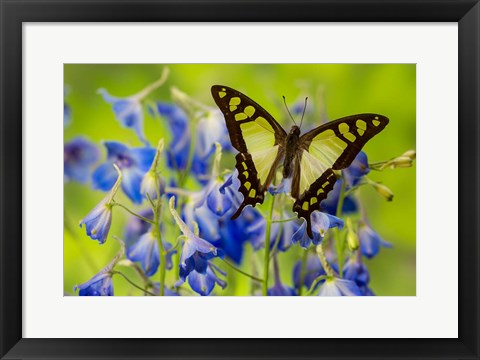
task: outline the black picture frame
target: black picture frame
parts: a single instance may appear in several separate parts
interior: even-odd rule
[[[105,1],[75,0],[69,1],[47,0],[0,0],[1,27],[0,70],[0,254],[0,358],[5,359],[80,359],[229,358],[364,358],[479,359],[480,258],[479,253],[479,195],[480,51],[480,0],[335,0],[302,0],[294,1],[270,0],[250,1],[228,0],[143,0]],[[22,338],[22,22],[157,22],[170,21],[197,22],[209,21],[286,22],[363,22],[368,21],[425,22],[458,22],[459,98],[459,215],[459,339],[198,339],[42,339]],[[453,176],[446,163],[445,169],[438,169],[447,176]],[[441,220],[442,210],[432,209],[438,212]]]

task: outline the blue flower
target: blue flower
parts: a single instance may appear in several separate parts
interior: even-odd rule
[[[133,202],[138,204],[142,202],[141,187],[142,180],[145,174],[149,170],[155,154],[155,149],[151,148],[130,148],[118,142],[109,141],[104,143],[107,149],[107,162],[97,167],[92,176],[93,188],[104,191],[109,190],[115,181],[115,173],[112,167],[113,162],[122,170],[123,176],[122,188],[124,192]]]
[[[105,101],[111,105],[117,119],[124,127],[133,129],[138,137],[144,144],[148,145],[148,142],[145,137],[143,127],[143,113],[141,101],[138,97],[134,96],[123,98],[118,98],[110,95],[105,89],[101,88],[98,91],[102,96]]]
[[[320,287],[318,296],[362,296],[361,292],[357,285],[352,281],[338,278],[334,277],[331,277],[326,279],[324,283]]]
[[[223,258],[224,255],[222,250],[218,249],[210,243],[201,238],[188,228],[188,227],[179,216],[174,207],[175,198],[171,196],[169,203],[170,211],[180,229],[184,235],[184,243],[180,260],[180,274],[182,278],[186,278],[191,271],[195,270],[203,275],[206,271],[207,265],[207,261],[215,257],[219,257]]]
[[[332,215],[336,215],[338,203],[342,185],[343,181],[341,178],[336,181],[332,190],[328,194],[326,199],[321,202],[321,210],[328,213]],[[357,211],[358,206],[355,200],[350,196],[346,196],[343,201],[342,214],[352,213]]]
[[[226,282],[218,277],[211,263],[206,269],[205,273],[200,273],[196,271],[192,271],[188,276],[188,282],[193,291],[203,296],[208,296],[213,290],[216,284],[220,286],[223,290],[226,286]],[[216,267],[215,266],[215,270],[221,273],[225,276],[226,274]]]
[[[99,151],[95,145],[83,137],[77,137],[70,141],[64,145],[64,175],[66,180],[73,180],[84,184],[88,179],[90,175],[90,167],[97,162],[100,156]]]
[[[106,241],[111,224],[112,218],[112,213],[113,199],[122,182],[122,175],[118,167],[114,163],[113,167],[118,172],[118,177],[109,193],[85,218],[80,221],[80,227],[85,223],[87,235],[94,240],[98,240],[101,245]]]
[[[353,161],[350,166],[343,171],[343,176],[345,177],[346,183],[348,187],[352,187],[358,184],[362,178],[364,176],[368,174],[370,170],[369,168],[367,156],[365,152],[361,151],[356,157]]]
[[[79,290],[79,296],[114,296],[114,291],[112,279],[113,274],[112,270],[119,260],[124,254],[124,247],[122,243],[121,249],[111,262],[103,269],[89,280],[82,284],[74,286],[74,291]]]
[[[305,265],[303,282],[301,285],[301,280],[302,262],[301,260],[296,263],[293,270],[293,281],[295,288],[300,289],[301,286],[305,286],[308,290],[313,285],[314,280],[320,276],[326,275],[326,273],[322,266],[318,256],[313,254],[309,254]]]
[[[159,245],[157,238],[152,231],[149,231],[142,235],[132,246],[127,249],[127,256],[131,261],[140,262],[143,270],[147,276],[152,276],[157,270],[160,263]],[[171,258],[176,251],[176,250],[167,253],[167,260],[166,267],[169,271],[173,266]],[[163,245],[168,252],[172,247],[170,243],[163,241]]]
[[[354,281],[359,288],[366,287],[370,280],[368,269],[362,261],[360,256],[353,256],[344,264],[343,275],[344,279]]]
[[[202,159],[204,159],[211,155],[214,151],[214,144],[219,143],[222,147],[224,151],[232,151],[233,148],[231,144],[224,117],[220,110],[216,109],[211,111],[207,111],[203,117],[198,121],[196,134],[197,138],[197,146],[198,156]]]
[[[143,234],[147,233],[151,226],[151,224],[135,216],[132,216],[127,223],[125,230],[124,237],[128,253],[128,248],[134,244]],[[148,219],[153,220],[153,209],[149,208],[138,212],[138,214]]]
[[[378,233],[375,232],[366,221],[363,220],[359,222],[358,234],[360,245],[360,249],[362,254],[368,258],[372,258],[377,255],[380,250],[380,246],[387,247],[392,247],[392,245],[381,238]]]
[[[232,206],[232,201],[231,197],[220,191],[221,186],[222,188],[223,181],[219,180],[214,180],[212,185],[208,190],[206,194],[206,200],[208,208],[215,214],[218,216],[224,215]]]
[[[342,228],[344,224],[342,220],[332,215],[318,211],[314,211],[311,215],[311,223],[312,227],[313,239],[310,239],[307,233],[306,222],[304,221],[293,235],[292,239],[293,243],[299,242],[301,246],[305,249],[309,247],[312,242],[316,245],[320,244],[328,229],[335,227]]]

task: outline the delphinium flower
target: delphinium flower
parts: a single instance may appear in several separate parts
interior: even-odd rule
[[[295,296],[296,294],[295,289],[292,288],[283,284],[282,283],[280,277],[278,261],[277,256],[274,256],[274,285],[270,288],[268,290],[267,295],[270,296]]]
[[[109,141],[104,143],[107,149],[107,161],[97,167],[92,176],[92,183],[94,188],[104,191],[110,189],[115,180],[115,172],[113,171],[112,164],[116,164],[122,171],[124,179],[122,186],[122,190],[133,202],[138,204],[142,202],[141,185],[145,173],[149,170],[155,155],[156,150],[153,148],[130,148],[118,142]]]
[[[352,281],[343,279],[336,277],[327,277],[324,282],[320,287],[318,292],[318,296],[361,296],[363,295],[361,291],[356,284]]]
[[[313,236],[312,240],[308,235],[306,229],[306,222],[304,221],[293,235],[292,239],[293,243],[298,243],[305,249],[309,247],[311,243],[318,245],[322,240],[326,233],[329,228],[338,227],[340,230],[343,226],[343,221],[340,219],[332,215],[318,211],[314,211],[311,215],[312,230]]]
[[[360,151],[350,165],[350,166],[343,170],[343,175],[345,178],[347,187],[352,187],[358,184],[362,179],[366,175],[370,172],[367,156],[365,152]]]
[[[151,226],[151,223],[146,221],[143,219],[136,216],[131,216],[127,223],[125,229],[124,236],[126,247],[128,253],[128,248],[136,242],[143,234],[147,233]],[[153,221],[153,211],[151,208],[147,208],[138,212],[139,215],[146,219]]]
[[[98,92],[106,102],[110,103],[117,119],[124,127],[133,129],[140,140],[147,146],[148,142],[144,135],[142,101],[152,92],[164,84],[168,76],[168,68],[164,68],[160,79],[153,83],[134,95],[123,98],[120,98],[112,96],[103,88],[99,89]]]
[[[363,262],[361,256],[361,254],[358,250],[345,264],[343,272],[344,279],[353,281],[359,288],[363,296],[364,295],[374,295],[370,288],[368,286],[370,279],[369,273],[367,267]]]
[[[219,285],[223,289],[226,287],[227,283],[218,276],[217,272],[226,277],[226,273],[222,271],[217,267],[210,263],[207,266],[205,273],[201,273],[195,270],[192,271],[188,276],[188,282],[193,291],[203,296],[208,296],[214,289],[215,285]]]
[[[180,259],[180,276],[184,279],[194,270],[204,275],[208,266],[208,260],[209,260],[215,257],[219,257],[223,258],[223,251],[217,248],[205,240],[201,238],[191,230],[179,216],[174,207],[175,197],[172,196],[169,201],[169,205],[170,211],[176,222],[183,234],[183,238],[184,242]],[[195,230],[198,234],[198,229]]]
[[[373,258],[379,252],[381,247],[391,247],[392,245],[382,239],[378,233],[373,230],[367,220],[363,219],[364,220],[360,220],[358,228],[358,237],[359,237],[361,253],[368,258]]]
[[[90,175],[91,167],[99,160],[100,154],[98,148],[92,143],[84,137],[76,137],[64,145],[64,172],[65,180],[71,180],[83,183],[87,182]]]
[[[118,175],[117,179],[107,196],[83,219],[80,222],[80,227],[85,224],[87,234],[91,239],[96,240],[101,244],[102,244],[106,241],[112,220],[112,214],[113,200],[122,182],[122,174],[119,168],[114,163],[113,166]]]
[[[114,291],[112,278],[113,274],[113,269],[120,259],[124,254],[125,250],[123,245],[121,242],[121,248],[117,254],[111,262],[104,268],[98,273],[90,279],[84,283],[79,285],[74,286],[74,291],[79,290],[79,296],[114,296]]]
[[[336,215],[339,200],[342,186],[344,179],[340,178],[335,182],[333,189],[328,194],[326,199],[321,202],[321,210],[332,215]],[[341,210],[342,214],[346,214],[355,212],[358,210],[358,206],[354,198],[348,195],[343,198],[343,204]]]
[[[305,269],[304,267],[302,275],[302,260],[297,261],[294,266],[293,271],[293,282],[296,289],[300,289],[300,287],[304,286],[309,290],[315,279],[321,276],[326,274],[317,255],[315,254],[308,254],[305,264]],[[303,283],[302,280],[302,276],[303,274]]]

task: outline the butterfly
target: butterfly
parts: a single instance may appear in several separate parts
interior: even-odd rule
[[[236,167],[241,185],[239,191],[243,194],[244,200],[230,219],[236,219],[247,205],[255,207],[257,203],[263,203],[266,191],[271,183],[279,167],[283,165],[282,178],[291,178],[291,195],[294,199],[293,211],[306,220],[308,237],[313,238],[310,215],[316,210],[320,210],[320,204],[333,188],[337,178],[334,171],[344,169],[350,165],[367,141],[384,129],[390,120],[386,117],[378,114],[360,114],[344,117],[319,126],[302,135],[299,126],[293,125],[288,134],[279,123],[263,108],[247,96],[238,91],[224,85],[214,85],[211,89],[213,99],[224,115],[231,142],[234,148],[240,152],[236,156]]]

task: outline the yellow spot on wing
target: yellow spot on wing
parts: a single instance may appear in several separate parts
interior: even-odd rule
[[[235,105],[231,105],[229,109],[230,109],[231,112],[235,111],[237,108],[237,106]]]
[[[247,178],[248,178],[248,171],[244,171],[242,174]]]
[[[244,120],[248,118],[246,114],[242,113],[239,113],[235,114],[235,120],[238,121]]]
[[[255,108],[252,106],[251,105],[247,106],[244,110],[244,113],[249,117],[251,118],[255,112]]]
[[[366,132],[362,129],[358,128],[357,131],[360,136],[364,136],[362,135]]]
[[[226,96],[226,92],[222,91],[220,91],[219,93],[218,91],[218,95],[221,99],[222,98]]]
[[[310,200],[310,205],[314,205],[313,204],[317,203],[317,198],[316,197],[312,197]]]
[[[242,162],[242,165],[245,170],[247,170],[247,168],[248,168],[246,163],[244,162]]]
[[[324,190],[323,189],[319,189],[317,192],[317,196],[321,194],[322,193],[324,193]]]
[[[363,120],[360,119],[356,121],[356,124],[357,128],[361,129],[365,131],[367,128],[367,123]]]
[[[330,129],[327,130],[321,133],[314,138],[314,140],[319,140],[331,138],[336,136],[334,131]]]
[[[239,105],[241,103],[241,99],[238,97],[232,97],[229,102],[229,105],[233,106],[235,105]]]
[[[302,206],[302,209],[306,211],[308,210],[309,206],[308,202],[306,201],[305,201]]]
[[[349,132],[345,133],[344,132],[343,136],[350,141],[353,142],[356,140],[356,136]]]
[[[374,126],[378,126],[380,123],[380,121],[376,120],[374,120],[372,121]]]
[[[338,126],[340,133],[342,133],[343,134],[348,132],[349,130],[349,125],[346,123],[342,123]]]
[[[247,190],[250,190],[251,186],[251,184],[248,180],[244,185]]]
[[[330,183],[328,181],[326,182],[322,185],[322,188],[324,188]]]
[[[256,190],[255,189],[251,189],[249,193],[249,197],[251,198],[255,198],[256,194]]]

